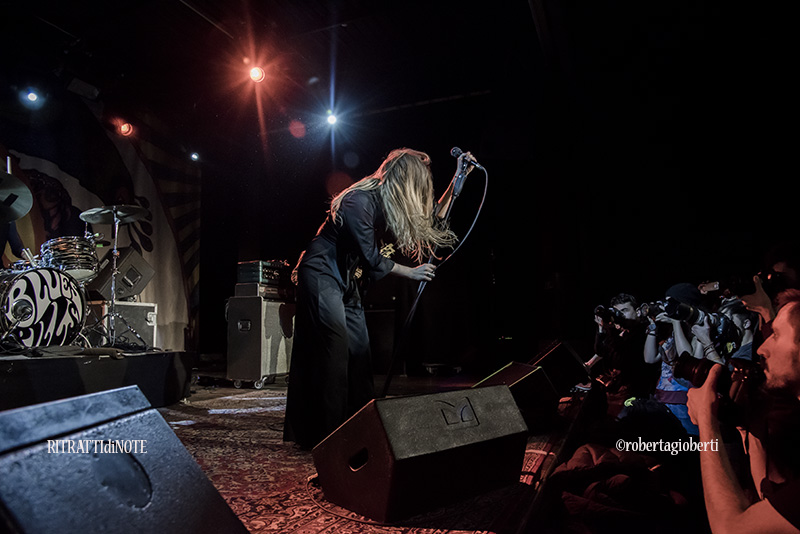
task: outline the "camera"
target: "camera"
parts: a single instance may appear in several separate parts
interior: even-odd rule
[[[655,319],[655,317],[661,313],[665,312],[666,307],[664,302],[660,301],[649,303],[644,303],[639,306],[636,311],[638,318],[650,318]]]
[[[717,386],[717,391],[721,394],[720,419],[735,424],[741,421],[744,415],[744,410],[754,402],[754,397],[764,380],[764,374],[759,364],[750,360],[731,358],[725,372],[721,373]],[[704,383],[714,362],[707,359],[697,359],[685,351],[678,358],[673,371],[674,376],[688,381],[695,387],[701,387]]]
[[[668,317],[693,325],[703,325],[707,317],[711,328],[711,339],[721,356],[730,354],[733,346],[738,345],[741,335],[740,331],[733,321],[723,314],[706,312],[699,308],[679,301],[668,296],[665,306],[665,312]]]
[[[734,297],[741,297],[755,293],[756,289],[755,283],[752,275],[733,275],[717,282],[717,289],[725,294]],[[783,273],[771,270],[759,273],[758,274],[763,289],[770,297],[774,297],[786,288],[786,282]]]
[[[602,305],[598,305],[594,310],[594,314],[602,319],[604,323],[617,323],[621,322],[625,320],[625,318],[621,311],[613,307],[606,307]]]

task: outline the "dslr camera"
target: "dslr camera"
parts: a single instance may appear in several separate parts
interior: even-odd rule
[[[724,356],[730,352],[727,348],[730,343],[737,344],[741,334],[733,321],[723,314],[719,313],[710,313],[691,305],[683,303],[669,296],[666,301],[664,311],[668,317],[684,322],[690,325],[703,325],[707,317],[711,328],[711,339],[720,354]]]
[[[620,323],[626,319],[623,314],[619,310],[614,307],[607,307],[602,305],[598,305],[594,310],[594,314],[602,319],[604,323],[609,324]]]
[[[765,378],[763,371],[757,362],[738,358],[731,358],[727,368],[720,376],[717,389],[721,396],[720,419],[730,424],[740,424],[744,418],[745,410],[755,402],[755,397]],[[694,358],[691,354],[684,352],[679,357],[673,370],[674,376],[688,381],[695,387],[701,387],[704,383],[712,366],[716,364],[710,360]]]
[[[752,275],[733,275],[720,281],[709,283],[708,287],[713,290],[717,290],[730,297],[741,297],[755,293],[756,289],[755,283]],[[773,270],[757,273],[763,289],[769,296],[774,298],[776,295],[787,288],[786,280],[783,273],[777,272]]]
[[[647,318],[655,319],[655,317],[661,313],[665,312],[666,308],[666,304],[662,301],[657,301],[649,303],[644,303],[639,306],[636,311],[638,317],[642,319]]]

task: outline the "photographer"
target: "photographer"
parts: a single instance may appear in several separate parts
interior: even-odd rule
[[[738,329],[739,335],[735,351],[730,355],[730,359],[740,359],[752,361],[757,358],[753,347],[757,344],[757,338],[760,338],[759,329],[759,314],[753,311],[747,309],[743,302],[738,299],[732,299],[723,303],[719,311],[728,317]]]
[[[649,364],[660,363],[661,372],[655,391],[655,399],[666,406],[681,423],[688,434],[694,436],[698,435],[698,430],[689,417],[686,405],[687,392],[692,385],[689,381],[675,376],[674,371],[679,355],[687,353],[702,359],[702,349],[696,350],[697,343],[689,330],[689,326],[679,319],[671,316],[664,310],[653,317],[649,317],[650,322],[644,346],[644,361]],[[696,287],[686,282],[671,286],[666,293],[666,297],[687,305],[698,306],[702,303],[702,296]],[[658,324],[667,325],[667,336],[662,340],[658,334]]]
[[[800,533],[800,508],[797,503],[800,492],[800,469],[797,465],[797,415],[800,411],[800,291],[790,290],[781,294],[778,307],[772,325],[772,333],[757,350],[763,359],[764,385],[771,399],[760,419],[766,427],[762,432],[743,432],[744,443],[749,456],[750,472],[758,497],[750,498],[735,473],[725,447],[701,451],[700,458],[703,489],[709,523],[714,534],[725,533],[771,534]],[[691,389],[688,393],[688,405],[690,416],[699,428],[700,442],[722,441],[723,432],[718,413],[722,396],[718,391],[718,386],[726,370],[722,365],[713,365],[702,387]]]
[[[616,395],[625,399],[632,397],[645,398],[652,394],[658,376],[656,366],[646,364],[642,357],[642,350],[645,334],[645,324],[637,315],[637,301],[632,295],[621,293],[610,300],[610,308],[599,306],[595,309],[595,321],[598,327],[595,337],[595,354],[602,359],[598,364],[600,381],[604,383],[609,394]]]
[[[789,242],[774,247],[767,255],[765,262],[767,266],[766,272],[753,276],[754,291],[745,295],[739,295],[747,308],[759,314],[764,327],[765,338],[769,335],[769,325],[776,315],[775,299],[778,293],[786,289],[800,289],[800,244]]]

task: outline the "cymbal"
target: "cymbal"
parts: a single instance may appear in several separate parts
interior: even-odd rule
[[[10,174],[0,171],[0,224],[8,223],[16,220],[27,214],[30,210],[33,204],[33,196],[30,190],[22,181]]]
[[[116,220],[121,224],[127,224],[144,218],[150,213],[147,209],[140,206],[130,205],[112,205],[89,209],[80,214],[80,219],[90,224],[114,224]]]

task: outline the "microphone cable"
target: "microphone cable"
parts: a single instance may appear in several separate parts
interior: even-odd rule
[[[479,167],[484,173],[484,189],[481,200],[474,218],[463,239],[459,240],[458,245],[437,265],[437,269],[452,257],[463,245],[473,230],[482,211],[488,192],[488,172],[484,167]],[[400,335],[400,341],[396,342],[394,348],[392,356],[390,360],[386,378],[382,389],[381,398],[385,398],[387,396],[391,381],[396,360],[401,348],[402,341],[406,336]],[[422,280],[418,286],[417,291],[402,328],[401,333],[407,331],[414,316],[424,290],[427,285],[427,281]],[[427,261],[430,263],[434,260],[433,256]],[[450,201],[454,202],[456,197]]]

